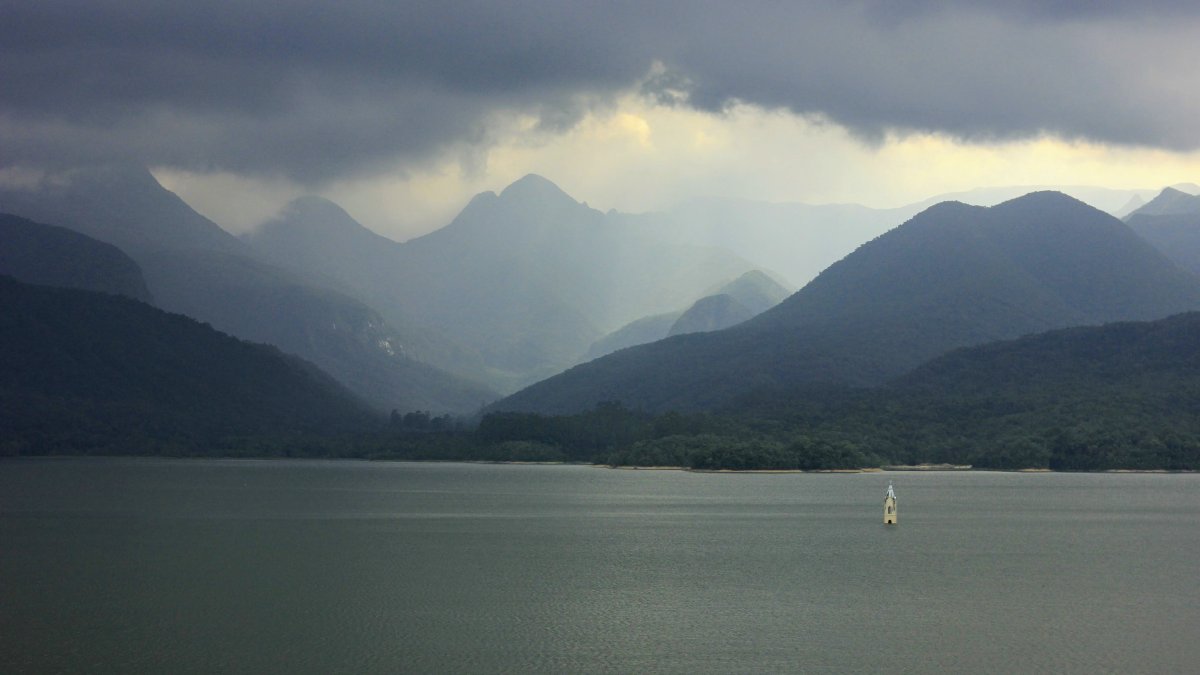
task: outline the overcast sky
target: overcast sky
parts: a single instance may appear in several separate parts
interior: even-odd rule
[[[0,180],[30,169],[117,160],[141,161],[201,211],[234,230],[245,228],[304,191],[328,195],[370,226],[400,240],[445,222],[475,191],[500,188],[527,172],[541,173],[593,206],[633,211],[660,208],[697,194],[815,202],[851,201],[884,207],[981,185],[1081,183],[1140,189],[1200,178],[1200,4],[1192,2],[957,2],[737,2],[418,2],[366,0],[312,1],[0,0]]]

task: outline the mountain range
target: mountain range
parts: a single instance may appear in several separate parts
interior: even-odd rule
[[[499,193],[478,194],[448,226],[405,243],[394,242],[365,228],[334,203],[311,196],[294,201],[255,232],[238,239],[194,211],[140,167],[111,166],[47,175],[38,187],[0,188],[1,228],[0,270],[28,282],[118,293],[205,321],[222,331],[307,358],[377,409],[470,412],[502,392],[534,383],[491,409],[572,412],[614,399],[647,411],[712,409],[756,390],[827,383],[875,386],[949,350],[1061,327],[1160,317],[1200,307],[1195,273],[1200,265],[1196,196],[1169,188],[1119,220],[1060,193],[1035,192],[987,208],[952,202],[879,211],[853,205],[775,205],[709,200],[654,214],[601,213],[573,199],[544,178],[530,174]],[[802,278],[827,261],[833,263],[788,299],[779,278]],[[1137,191],[1093,191],[1101,202],[1144,197]],[[963,198],[987,202],[1009,189],[974,191]]]
[[[774,203],[711,197],[689,201],[660,212],[640,214],[611,214],[636,222],[638,227],[665,241],[683,242],[726,249],[753,263],[757,268],[772,271],[794,287],[800,287],[862,244],[891,229],[927,208],[941,202],[954,201],[980,206],[992,206],[1035,191],[1057,190],[1106,212],[1123,216],[1157,192],[1150,189],[1114,189],[1091,186],[1014,186],[980,188],[941,194],[910,204],[888,208],[873,208],[857,204],[811,204],[787,202]],[[1191,194],[1200,193],[1200,185],[1180,184],[1175,188]]]
[[[744,323],[722,331],[680,336],[625,350],[579,366],[503,399],[492,409],[561,413],[581,411],[607,400],[650,411],[705,409],[720,405],[755,389],[811,383],[878,384],[948,350],[1062,327],[1139,319],[1153,319],[1200,308],[1200,284],[1115,218],[1061,193],[1040,191],[988,208],[949,202],[932,206],[898,227],[861,246],[776,307]]]
[[[112,165],[46,176],[37,187],[0,189],[0,211],[67,228],[119,247],[139,265],[156,306],[191,316],[229,334],[249,340],[268,343],[312,361],[379,409],[468,411],[495,397],[492,391],[482,385],[442,372],[414,355],[422,341],[440,344],[417,327],[389,322],[356,298],[258,259],[251,248],[187,206],[180,198],[165,189],[142,167]]]
[[[370,232],[333,203],[310,197],[294,202],[247,238],[259,255],[288,270],[316,272],[352,290],[389,317],[392,311],[415,318],[477,356],[483,366],[483,380],[506,392],[556,373],[575,363],[597,338],[637,318],[685,307],[704,291],[752,269],[748,262],[721,249],[658,241],[616,215],[602,213],[572,199],[547,179],[530,174],[498,193],[478,194],[449,225],[403,244]]]

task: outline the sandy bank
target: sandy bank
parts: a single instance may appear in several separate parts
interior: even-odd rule
[[[894,465],[886,465],[880,468],[887,471],[965,471],[973,469],[972,465],[959,465],[943,463],[941,464]]]

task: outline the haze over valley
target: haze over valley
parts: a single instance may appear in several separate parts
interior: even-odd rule
[[[663,214],[601,213],[574,199],[542,176],[528,175],[500,191],[477,194],[445,228],[401,244],[368,230],[332,201],[316,197],[295,198],[257,229],[236,238],[162,187],[147,170],[130,164],[49,173],[38,183],[0,191],[0,209],[5,215],[3,271],[19,282],[115,293],[202,321],[215,329],[301,357],[360,406],[359,423],[391,411],[393,423],[438,418],[462,426],[481,411],[494,416],[512,411],[572,415],[613,404],[645,414],[716,412],[763,392],[787,392],[826,386],[875,387],[957,347],[979,345],[1058,328],[1160,318],[1200,309],[1200,283],[1188,231],[1197,229],[1196,186],[1166,188],[1121,220],[1058,191],[1037,191],[988,207],[940,200],[882,212],[861,206],[817,207],[722,202],[702,218],[689,207]],[[45,419],[44,426],[87,427],[88,410],[135,405],[85,389],[61,395],[86,421]],[[11,396],[36,386],[41,397],[56,394],[27,373],[9,382]],[[819,252],[792,260],[784,274],[764,265],[788,249]],[[94,386],[121,370],[80,368],[74,376]],[[1097,192],[1111,205],[1142,198],[1138,190]],[[22,453],[48,438],[59,448],[73,432],[15,444]],[[988,201],[1013,190],[999,189],[974,192],[975,201]],[[9,419],[13,429],[40,416],[26,410]],[[815,277],[793,294],[785,279]],[[161,428],[177,447],[186,430]],[[211,429],[204,434],[216,448],[229,442]],[[817,273],[822,256],[844,256]],[[790,229],[779,214],[794,215]]]

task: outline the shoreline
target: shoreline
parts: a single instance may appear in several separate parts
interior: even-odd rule
[[[731,474],[819,474],[854,474],[879,472],[883,469],[875,468],[849,469],[826,469],[812,470],[790,469],[699,469],[680,466],[680,470],[696,473]]]
[[[910,465],[875,467],[852,469],[830,469],[812,470],[790,469],[697,469],[688,467],[668,466],[636,466],[593,464],[593,467],[613,470],[636,471],[675,471],[711,474],[756,474],[760,475],[779,474],[856,474],[892,472],[899,473],[962,473],[966,472],[985,473],[1062,474],[1196,474],[1200,471],[1183,469],[1178,470],[1162,469],[1110,469],[1095,471],[1060,471],[1044,468],[999,469],[975,467],[968,465]]]
[[[879,470],[894,471],[968,471],[973,470],[973,465],[960,465],[945,463],[940,463],[936,464],[896,465],[883,465]]]
[[[899,473],[969,472],[1047,474],[1198,474],[1200,470],[1179,469],[1109,469],[1094,471],[1061,471],[1037,467],[1014,469],[1000,469],[948,464],[896,465],[848,469],[699,469],[683,466],[655,466],[613,465],[585,462],[561,461],[482,460],[460,459],[415,459],[376,457],[327,457],[243,456],[141,455],[54,454],[50,455],[2,455],[0,460],[43,461],[90,459],[98,460],[193,461],[234,461],[257,462],[294,461],[319,462],[391,462],[477,464],[528,466],[576,466],[623,471],[675,471],[712,474],[852,474],[892,472]]]

